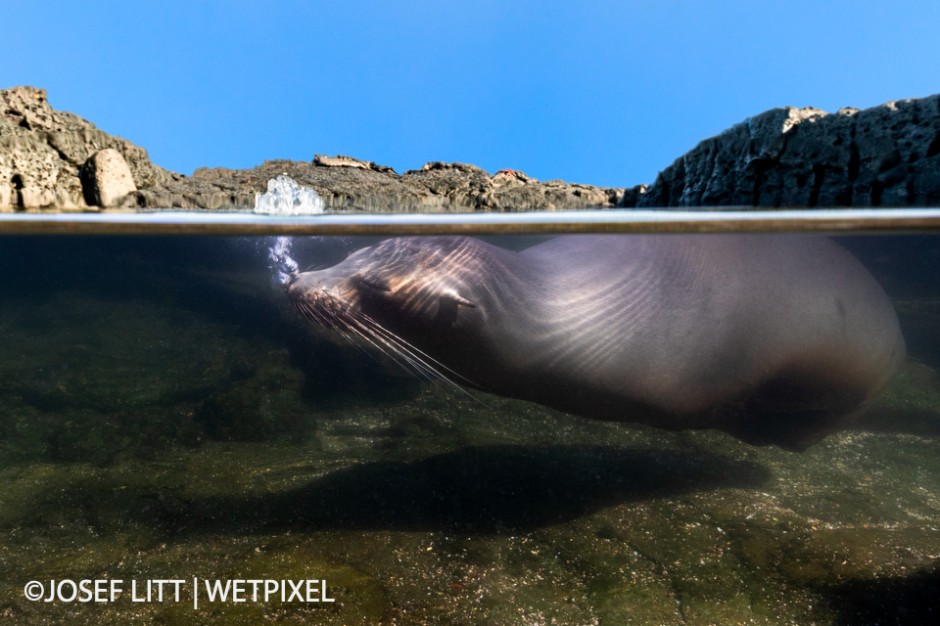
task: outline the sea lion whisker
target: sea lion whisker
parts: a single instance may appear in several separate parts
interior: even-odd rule
[[[447,378],[428,364],[406,351],[391,338],[380,333],[371,323],[358,319],[354,319],[355,325],[350,327],[352,331],[406,370],[411,371],[432,382]],[[411,366],[410,370],[406,365]]]
[[[376,349],[394,360],[394,357],[386,353],[372,341],[363,335],[361,331],[350,324],[349,322],[339,318],[336,314],[331,313],[332,319],[321,314],[323,321],[323,325],[333,329],[338,334],[347,342],[376,363],[381,362],[374,353]],[[374,348],[372,350],[368,349],[370,347]]]
[[[473,396],[441,372],[439,368],[449,369],[410,346],[399,337],[362,313],[355,315],[347,311],[338,312],[331,309],[317,307],[305,300],[297,303],[297,308],[306,319],[319,325],[334,330],[352,344],[372,358],[371,353],[352,339],[357,337],[395,362],[406,371],[432,382],[445,382],[461,389],[463,393]]]
[[[358,348],[363,349],[366,353],[370,353],[362,345],[352,340],[356,338],[396,362],[396,354],[390,353],[382,343],[373,338],[374,334],[369,329],[362,326],[361,322],[352,319],[352,323],[344,322],[344,328],[342,332],[345,338],[355,344]]]
[[[330,328],[339,331],[343,330],[335,324],[320,310],[308,302],[304,301],[297,304],[302,315],[308,320],[318,325]]]
[[[450,368],[403,338],[384,327],[373,319],[368,318],[370,323],[379,331],[386,333],[389,339],[397,343],[401,348],[406,350],[415,357],[426,363],[436,371],[442,370],[449,375],[443,377],[451,381],[451,376],[461,380],[468,384],[476,386],[474,382]]]
[[[358,350],[365,354],[371,359],[377,361],[372,352],[356,341],[353,337],[358,337],[372,345],[373,347],[378,348],[374,343],[361,336],[361,332],[351,326],[348,321],[331,309],[319,307],[305,299],[293,299],[294,305],[299,314],[308,321],[316,325],[333,331]]]
[[[295,310],[304,318],[313,323],[320,323],[317,311],[307,303],[302,301],[295,301]]]
[[[447,375],[442,370],[461,378],[466,379],[417,348],[396,334],[384,327],[366,314],[359,312],[358,316],[349,316],[363,332],[367,332],[379,342],[390,350],[391,354],[364,335],[359,334],[408,372],[407,364],[420,376],[433,383],[442,382],[458,390],[465,395],[485,406],[481,400]]]

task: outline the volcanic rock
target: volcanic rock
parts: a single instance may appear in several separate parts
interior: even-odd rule
[[[927,206],[940,204],[940,94],[928,98],[896,101],[865,110],[845,108],[831,114],[815,108],[778,108],[753,117],[702,143],[661,172],[648,192],[638,197],[638,207],[750,206],[755,207],[844,207]]]
[[[96,152],[86,161],[80,173],[83,183],[83,188],[86,192],[86,201],[90,205],[105,207],[112,207],[121,206],[130,194],[137,191],[131,172],[121,153],[112,148],[106,148]]]
[[[529,177],[508,179],[504,174],[491,175],[479,167],[463,164],[430,163],[418,170],[412,170],[400,175],[388,168],[361,161],[362,165],[350,165],[345,158],[319,156],[315,162],[272,160],[249,170],[234,170],[223,168],[199,168],[190,179],[176,180],[138,191],[140,206],[153,207],[227,209],[253,206],[255,194],[263,192],[269,179],[285,173],[300,184],[316,190],[329,210],[358,210],[374,212],[449,212],[550,210],[616,206],[625,193],[623,189],[601,188],[558,181],[540,182]]]
[[[51,208],[64,209],[89,207],[85,197],[95,197],[95,191],[83,189],[80,170],[89,158],[98,151],[108,148],[115,150],[126,164],[136,187],[147,187],[173,180],[173,174],[151,163],[145,150],[124,139],[107,134],[77,115],[53,109],[49,104],[45,90],[31,87],[17,87],[9,90],[0,90],[0,210]]]
[[[52,109],[42,88],[20,87],[0,92],[0,211],[27,209],[88,209],[94,206],[228,210],[253,208],[256,195],[265,191],[268,180],[284,173],[319,193],[327,209],[379,212],[495,212],[621,207],[832,207],[923,206],[940,204],[940,95],[914,100],[903,100],[864,110],[846,108],[832,114],[814,108],[779,108],[757,115],[702,143],[661,172],[651,187],[603,188],[560,181],[539,181],[518,170],[504,169],[492,174],[474,165],[434,161],[400,175],[386,166],[348,156],[317,155],[309,162],[271,160],[251,169],[199,168],[188,178],[153,165],[144,150],[123,139],[109,135],[78,116]]]

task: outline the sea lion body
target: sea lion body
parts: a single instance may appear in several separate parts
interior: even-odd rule
[[[718,428],[747,441],[800,448],[834,428],[878,393],[903,361],[904,345],[893,306],[879,285],[855,258],[829,239],[803,235],[568,235],[516,252],[466,237],[395,238],[356,252],[332,268],[295,275],[287,290],[298,309],[313,320],[362,334],[347,322],[381,327],[383,335],[370,341],[381,345],[385,336],[405,341],[416,358],[429,357],[478,388],[595,418],[642,423],[666,429]]]

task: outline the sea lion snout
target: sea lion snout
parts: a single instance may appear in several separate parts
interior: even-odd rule
[[[290,301],[298,312],[304,317],[322,326],[334,326],[348,317],[351,309],[358,300],[354,290],[342,286],[349,281],[340,281],[332,280],[328,272],[307,272],[296,275],[288,285],[287,290]]]

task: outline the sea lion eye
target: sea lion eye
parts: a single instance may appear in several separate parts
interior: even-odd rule
[[[359,275],[355,277],[358,283],[375,290],[388,292],[391,291],[391,287],[387,279],[383,277],[372,275],[367,276]]]

